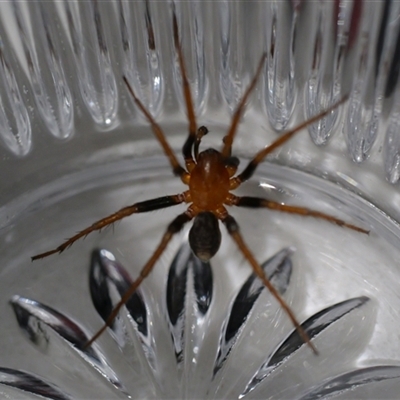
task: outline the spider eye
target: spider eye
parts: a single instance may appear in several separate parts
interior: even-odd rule
[[[195,255],[202,261],[209,261],[217,252],[221,243],[221,234],[218,221],[214,214],[210,212],[202,212],[197,215],[189,232],[189,243]]]

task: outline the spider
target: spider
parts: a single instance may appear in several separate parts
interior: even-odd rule
[[[272,294],[289,317],[303,341],[317,354],[317,350],[297,320],[293,312],[265,275],[263,270],[245,242],[235,218],[228,213],[226,206],[233,206],[253,208],[262,208],[323,219],[335,224],[368,234],[368,231],[329,215],[306,208],[281,204],[267,199],[247,196],[240,197],[230,193],[244,182],[250,179],[258,166],[266,156],[286,142],[302,129],[327,115],[347,100],[347,96],[324,111],[285,133],[271,144],[258,152],[241,173],[237,174],[239,159],[231,155],[232,145],[247,99],[255,87],[264,65],[266,54],[261,57],[255,74],[238,105],[233,115],[229,130],[224,138],[221,152],[212,148],[199,152],[199,147],[203,137],[209,130],[203,126],[198,128],[181,46],[176,15],[173,12],[172,19],[174,44],[181,72],[184,96],[189,125],[189,133],[182,150],[186,168],[182,167],[171,148],[161,128],[136,95],[127,78],[123,77],[124,83],[137,106],[148,120],[155,135],[168,159],[173,171],[189,189],[179,194],[165,196],[133,204],[99,220],[76,234],[52,250],[33,256],[32,260],[40,259],[56,253],[61,253],[76,241],[92,232],[103,228],[133,214],[146,212],[169,207],[183,203],[189,204],[187,210],[175,218],[168,226],[153,254],[142,269],[138,277],[122,297],[100,330],[86,343],[85,347],[91,345],[111,324],[119,311],[148,275],[174,235],[180,231],[187,222],[194,220],[189,233],[189,243],[194,254],[203,261],[208,261],[217,253],[221,242],[220,221],[225,225],[228,232],[258,277]]]

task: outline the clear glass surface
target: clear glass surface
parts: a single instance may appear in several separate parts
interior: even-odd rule
[[[398,3],[380,2],[195,2],[62,2],[0,4],[0,247],[2,256],[0,306],[3,324],[0,328],[0,393],[11,398],[320,398],[394,398],[400,385],[399,344],[397,338],[399,315],[399,213],[397,132],[399,101],[396,62],[399,26]],[[297,136],[262,163],[252,180],[242,185],[236,194],[266,197],[277,202],[317,209],[370,230],[367,236],[323,221],[266,210],[231,208],[249,247],[310,335],[320,354],[316,356],[298,339],[286,315],[252,275],[250,268],[224,229],[221,249],[208,266],[195,259],[187,247],[187,228],[175,237],[128,307],[122,310],[115,324],[91,348],[83,349],[83,344],[100,327],[106,314],[151,255],[168,224],[185,206],[136,215],[74,244],[64,253],[31,263],[30,256],[50,249],[94,221],[135,202],[186,190],[173,173],[145,118],[133,104],[121,77],[127,76],[139,98],[159,122],[178,158],[188,130],[182,87],[182,79],[173,44],[171,11],[174,6],[199,125],[206,125],[210,131],[201,146],[219,149],[234,111],[264,51],[268,55],[265,68],[243,116],[232,150],[244,166],[259,149],[272,142],[279,132],[294,126],[349,93],[349,100],[341,108]]]

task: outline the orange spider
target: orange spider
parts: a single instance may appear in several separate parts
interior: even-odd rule
[[[55,253],[61,253],[79,239],[94,231],[99,230],[132,214],[146,212],[173,206],[184,202],[190,204],[185,212],[177,216],[169,225],[156,249],[141,271],[138,278],[131,285],[112,312],[103,326],[85,345],[90,345],[110,326],[120,309],[128,300],[151,271],[173,236],[188,222],[194,219],[189,235],[189,243],[195,255],[203,261],[209,261],[220,248],[221,238],[218,220],[224,223],[229,233],[259,278],[286,312],[302,339],[317,353],[316,349],[299,323],[291,309],[271,283],[243,239],[236,221],[227,211],[226,206],[234,206],[256,208],[266,208],[306,216],[313,216],[364,233],[368,231],[329,215],[302,207],[284,205],[266,199],[246,196],[240,197],[230,193],[251,177],[259,164],[267,155],[290,139],[297,132],[327,115],[348,99],[344,98],[323,112],[284,134],[270,145],[259,151],[242,172],[235,176],[239,163],[238,158],[231,156],[231,149],[234,137],[247,100],[254,88],[263,68],[266,55],[261,58],[256,73],[239,104],[234,114],[221,151],[210,148],[199,153],[199,147],[202,137],[208,133],[208,129],[203,126],[197,129],[197,125],[189,83],[187,78],[179,36],[178,27],[175,13],[173,13],[173,30],[174,42],[182,75],[183,89],[189,124],[189,135],[182,148],[186,169],[181,166],[171,148],[161,128],[135,94],[126,77],[122,77],[136,104],[148,120],[172,167],[173,171],[190,189],[179,194],[170,195],[133,204],[118,211],[98,221],[76,234],[55,249],[33,256],[32,260],[43,258]]]

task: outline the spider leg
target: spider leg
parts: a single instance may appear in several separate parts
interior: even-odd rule
[[[208,127],[202,126],[198,129],[196,136],[194,146],[194,154],[196,162],[198,159],[199,150],[199,146],[203,137],[204,136],[209,132],[207,128]]]
[[[254,272],[267,288],[284,310],[295,327],[302,340],[310,347],[315,354],[319,354],[317,350],[310,340],[308,335],[301,326],[290,307],[271,283],[268,279],[260,265],[256,260],[248,247],[245,243],[239,231],[239,227],[235,219],[229,214],[220,219],[225,225],[229,233],[238,246],[240,250],[251,266]]]
[[[308,216],[317,218],[325,220],[340,226],[348,228],[362,233],[369,234],[369,231],[349,223],[330,215],[321,212],[306,208],[302,207],[286,205],[265,199],[256,197],[238,197],[231,194],[230,199],[230,205],[235,205],[240,207],[257,208],[267,208],[273,210],[304,216]]]
[[[232,153],[232,144],[228,149],[227,151],[228,157],[230,157]],[[227,141],[227,136],[224,136],[223,139],[223,144],[225,144],[226,139]]]
[[[186,201],[187,192],[181,194],[166,196],[154,199],[136,203],[130,206],[125,207],[118,211],[104,218],[97,221],[90,226],[79,232],[54,249],[31,257],[32,261],[46,257],[56,253],[60,253],[69,247],[76,241],[94,231],[99,230],[115,222],[133,214],[147,212],[172,206],[179,204]]]
[[[348,96],[344,96],[343,98],[319,114],[311,118],[292,129],[287,132],[281,136],[275,141],[271,144],[260,151],[256,155],[248,164],[244,170],[235,178],[237,187],[246,180],[250,179],[256,169],[261,161],[269,154],[276,149],[281,146],[287,141],[304,128],[316,122],[329,114],[340,105],[345,102],[348,98]]]
[[[161,128],[150,113],[145,107],[136,95],[126,76],[123,76],[124,83],[125,83],[129,92],[133,98],[135,102],[138,107],[148,120],[155,135],[162,147],[165,153],[168,158],[173,170],[173,173],[177,176],[179,176],[184,183],[187,183],[188,174],[178,161],[169,144],[162,129]]]
[[[189,125],[189,133],[186,141],[184,144],[182,151],[185,161],[186,166],[189,172],[194,168],[195,162],[193,158],[192,153],[193,146],[196,140],[197,126],[195,113],[193,103],[189,82],[187,76],[185,64],[182,50],[181,45],[179,38],[179,32],[177,20],[176,15],[173,9],[173,35],[175,48],[178,56],[178,60],[181,72],[182,78],[183,91],[186,107]]]
[[[233,115],[231,125],[226,136],[225,135],[224,141],[223,148],[221,152],[224,158],[228,158],[230,155],[234,137],[235,134],[246,103],[249,96],[255,87],[258,79],[260,75],[266,58],[266,54],[264,53],[261,58],[258,65],[256,73],[251,82],[249,86],[245,92]]]
[[[177,216],[169,225],[158,246],[150,258],[144,266],[141,271],[138,278],[134,281],[121,298],[121,299],[115,307],[100,330],[98,330],[95,334],[84,346],[85,349],[92,344],[112,323],[119,311],[137,289],[145,278],[147,277],[152,270],[155,264],[163,252],[174,235],[180,231],[184,225],[192,219],[192,215],[188,211]]]

